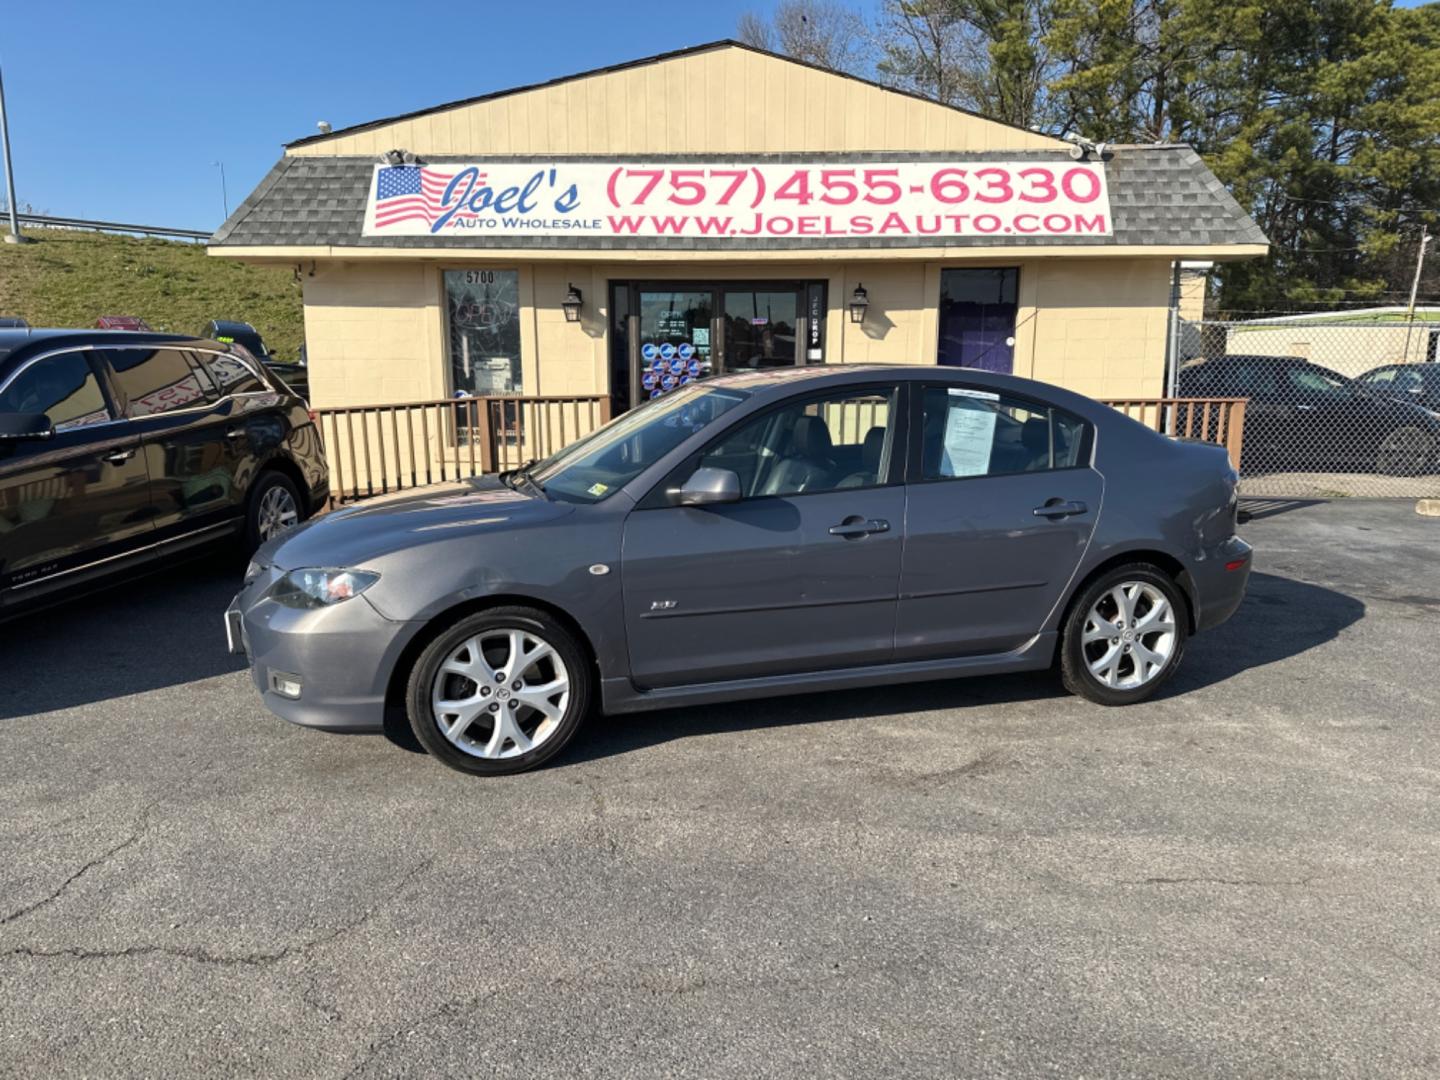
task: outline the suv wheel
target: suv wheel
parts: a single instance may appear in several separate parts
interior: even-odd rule
[[[416,738],[431,754],[453,769],[480,775],[510,774],[535,768],[558,754],[577,732],[589,708],[592,681],[587,657],[571,633],[546,613],[525,607],[498,607],[463,618],[434,639],[420,655],[410,675],[406,697],[407,713]]]
[[[262,544],[302,521],[305,517],[299,492],[294,483],[282,473],[272,471],[263,473],[250,494],[247,510],[246,536],[247,550],[252,552]]]
[[[1140,701],[1151,696],[1179,665],[1187,635],[1187,608],[1179,588],[1170,577],[1149,564],[1137,563],[1117,567],[1088,586],[1073,606],[1064,626],[1060,648],[1062,681],[1068,690],[1102,705],[1123,705]]]

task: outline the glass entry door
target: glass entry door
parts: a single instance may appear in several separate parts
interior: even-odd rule
[[[616,413],[712,374],[824,362],[825,282],[611,282],[610,295],[612,314],[611,398]]]
[[[638,361],[639,400],[658,397],[669,391],[710,374],[715,370],[713,348],[715,299],[713,290],[688,288],[652,289],[647,287],[639,290],[636,308],[638,325],[633,347]]]

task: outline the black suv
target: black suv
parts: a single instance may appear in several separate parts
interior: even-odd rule
[[[316,424],[304,401],[243,354],[214,341],[156,333],[49,330],[0,330],[0,616],[200,544],[231,538],[250,548],[318,510],[328,500],[328,473]]]

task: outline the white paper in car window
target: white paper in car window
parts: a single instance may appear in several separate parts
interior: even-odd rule
[[[948,389],[948,403],[941,470],[943,476],[952,477],[983,475],[989,472],[997,415],[993,402],[998,402],[999,394],[962,389]]]

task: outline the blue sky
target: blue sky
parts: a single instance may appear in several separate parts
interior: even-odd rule
[[[0,56],[9,111],[18,200],[46,213],[210,230],[222,220],[221,172],[211,162],[223,161],[232,209],[279,157],[282,143],[314,132],[317,119],[341,126],[734,35],[737,18],[745,9],[769,10],[773,0],[627,0],[623,3],[588,2],[470,3],[288,0],[236,3],[154,0],[134,3],[15,0],[6,6]]]

